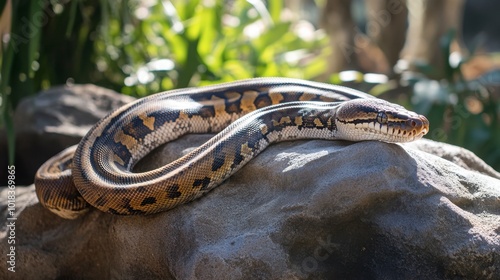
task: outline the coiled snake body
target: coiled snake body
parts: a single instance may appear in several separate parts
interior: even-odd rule
[[[338,139],[354,141],[375,140],[390,142],[406,142],[418,139],[427,133],[430,124],[425,117],[406,110],[402,107],[345,87],[285,78],[258,78],[211,86],[170,91],[146,97],[121,107],[98,122],[76,146],[68,148],[42,165],[35,176],[36,191],[41,204],[61,217],[72,219],[79,216],[92,206],[109,213],[127,215],[156,213],[196,199],[224,181],[273,142],[297,139]],[[160,168],[142,173],[132,173],[132,168],[141,158],[160,145],[188,133],[213,133],[220,132],[197,149],[171,163]]]

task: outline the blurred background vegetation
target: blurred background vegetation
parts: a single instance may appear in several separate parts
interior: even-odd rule
[[[4,12],[0,20],[0,34],[2,38],[0,89],[1,124],[9,139],[9,160],[14,160],[14,128],[12,124],[13,111],[21,99],[55,85],[92,83],[126,94],[138,97],[170,89],[209,84],[261,76],[284,76],[347,85],[398,103],[428,116],[432,128],[427,138],[459,145],[473,151],[496,169],[500,171],[500,134],[498,92],[499,75],[497,71],[487,71],[477,78],[467,80],[463,74],[463,65],[474,56],[451,60],[450,46],[456,34],[452,29],[442,38],[440,47],[444,55],[445,73],[443,77],[433,79],[433,64],[421,64],[417,75],[392,74],[387,76],[348,71],[328,74],[329,38],[318,25],[319,11],[325,1],[306,1],[308,6],[296,8],[285,7],[285,1],[237,0],[230,1],[216,0],[169,1],[139,0],[90,0],[86,1],[28,0],[9,1],[1,0],[0,6]],[[498,54],[490,54],[487,58],[498,59]]]

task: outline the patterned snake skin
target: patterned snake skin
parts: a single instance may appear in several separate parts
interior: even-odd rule
[[[339,139],[353,141],[376,140],[388,142],[406,142],[418,139],[428,132],[429,122],[425,117],[409,111],[398,105],[387,102],[355,90],[339,86],[286,78],[257,78],[212,86],[175,90],[156,94],[137,100],[118,109],[99,121],[76,146],[68,148],[42,165],[35,176],[36,191],[41,204],[63,218],[73,219],[83,214],[92,206],[106,212],[123,215],[148,214],[167,210],[197,198],[219,185],[272,143],[282,141],[298,139]],[[219,133],[202,146],[173,162],[157,169],[141,173],[132,173],[132,169],[137,162],[157,146],[189,133]]]

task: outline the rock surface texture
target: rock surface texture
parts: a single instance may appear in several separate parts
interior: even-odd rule
[[[457,147],[425,140],[405,145],[370,142],[322,141],[316,140],[288,142],[272,145],[223,184],[200,199],[167,212],[146,216],[115,216],[94,210],[77,220],[62,220],[38,204],[33,186],[17,187],[15,241],[16,273],[6,270],[9,231],[4,224],[0,230],[0,279],[8,279],[256,279],[500,279],[500,175],[471,153]],[[156,150],[139,164],[138,170],[147,170],[179,157],[209,138],[205,135],[190,135]],[[8,214],[6,201],[0,201],[0,214],[5,221]],[[6,197],[4,188],[0,195]]]

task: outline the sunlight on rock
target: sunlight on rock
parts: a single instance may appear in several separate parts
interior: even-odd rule
[[[283,161],[288,159],[288,167],[283,170],[282,172],[287,172],[292,170],[301,168],[307,164],[308,163],[319,159],[327,155],[328,155],[328,151],[325,150],[314,153],[305,153],[305,154],[293,152],[291,153],[281,153],[276,156],[276,160],[279,161]]]

